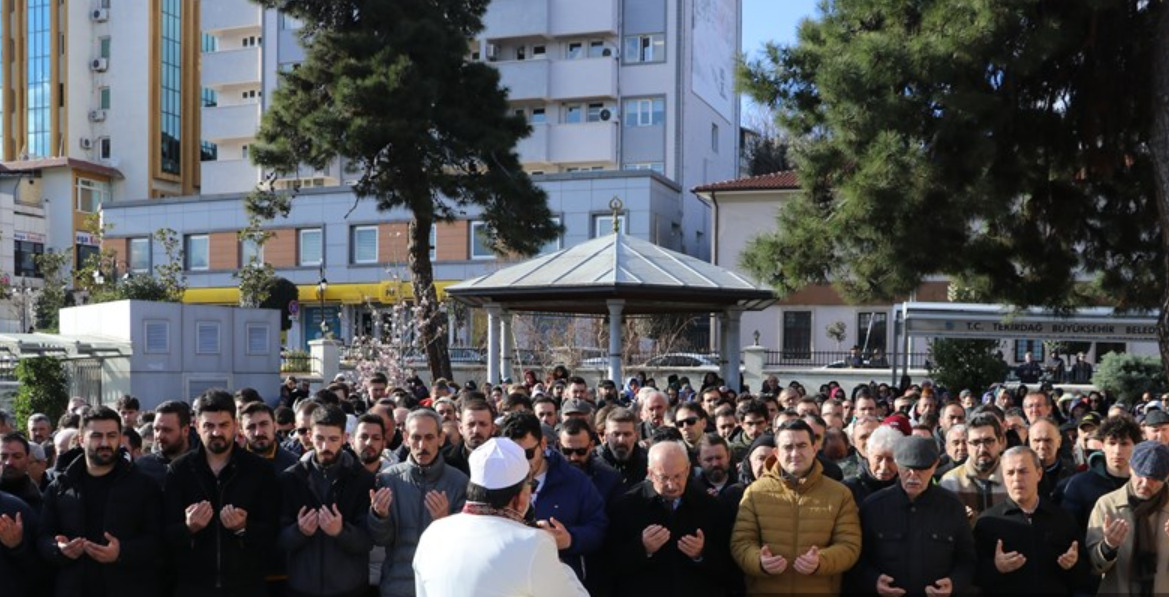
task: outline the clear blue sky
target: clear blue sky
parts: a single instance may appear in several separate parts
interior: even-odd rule
[[[804,19],[816,16],[818,0],[742,0],[743,27],[742,36],[742,50],[748,59],[756,56],[766,41],[774,41],[784,44],[795,44],[798,24]],[[742,103],[744,124],[750,127],[749,118],[754,109],[751,101],[744,96]]]

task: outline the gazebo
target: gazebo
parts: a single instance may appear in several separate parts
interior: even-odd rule
[[[616,228],[613,233],[450,286],[445,293],[464,304],[485,309],[488,315],[487,378],[493,385],[501,381],[501,372],[512,369],[511,313],[525,311],[609,316],[608,377],[620,385],[622,378],[622,333],[624,316],[663,313],[699,313],[718,314],[720,325],[720,369],[727,386],[738,389],[740,382],[740,319],[744,310],[762,310],[777,301],[773,291],[737,273],[619,232]],[[611,204],[616,215],[622,206],[617,198]]]

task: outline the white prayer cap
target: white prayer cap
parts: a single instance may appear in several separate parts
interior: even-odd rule
[[[470,473],[470,482],[489,490],[494,490],[512,487],[527,479],[530,468],[524,449],[510,439],[493,437],[473,451],[468,458]]]

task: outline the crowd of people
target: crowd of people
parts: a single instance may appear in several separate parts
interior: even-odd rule
[[[64,595],[84,597],[182,596],[647,595],[697,596],[834,594],[929,595],[1023,593],[1027,594],[1169,594],[1169,405],[1148,394],[1136,405],[1115,404],[1100,391],[1082,395],[1047,386],[951,391],[933,384],[863,384],[849,390],[831,382],[815,391],[770,376],[757,391],[734,392],[711,373],[699,385],[675,376],[661,385],[640,375],[621,385],[607,379],[593,386],[560,366],[546,376],[530,370],[519,383],[486,384],[412,381],[394,388],[378,373],[356,388],[342,377],[316,391],[290,377],[268,404],[254,389],[208,391],[191,402],[165,400],[146,413],[131,395],[103,407],[76,398],[56,423],[40,413],[19,422],[0,410],[0,593],[8,597]]]

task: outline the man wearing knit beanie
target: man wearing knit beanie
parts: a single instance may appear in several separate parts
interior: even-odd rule
[[[1131,477],[1123,487],[1101,497],[1093,508],[1087,532],[1087,549],[1094,570],[1103,575],[1098,594],[1118,594],[1149,595],[1169,593],[1169,568],[1163,564],[1169,554],[1169,489],[1165,488],[1169,474],[1169,448],[1157,441],[1144,441],[1135,447],[1130,461]]]

